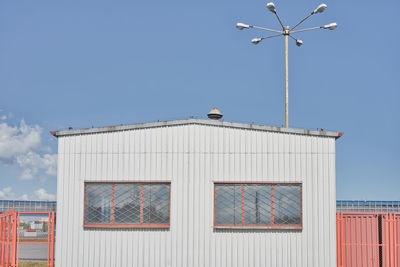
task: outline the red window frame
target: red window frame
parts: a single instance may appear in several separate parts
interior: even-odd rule
[[[83,207],[84,205],[83,214],[83,227],[86,228],[121,228],[119,229],[126,228],[155,228],[157,229],[170,228],[171,204],[171,181],[84,181],[84,200]],[[142,223],[136,224],[128,224],[114,223],[114,201],[115,185],[118,184],[139,184],[143,185],[148,184],[169,184],[169,198],[168,209],[169,207],[168,216],[168,223],[163,224],[147,223],[143,223],[143,186],[141,186],[141,193],[140,216],[140,222]],[[86,186],[89,184],[112,184],[111,209],[111,223],[86,223],[85,220],[86,198]]]
[[[213,196],[214,194],[213,209],[213,225],[214,229],[260,229],[283,230],[302,230],[303,226],[302,200],[302,182],[237,182],[223,181],[219,181],[214,183],[214,189]],[[263,184],[271,186],[271,224],[244,224],[244,193],[243,186],[246,184]],[[242,199],[242,215],[241,213],[242,220],[242,224],[216,224],[215,212],[216,208],[216,195],[215,190],[216,186],[221,184],[234,185],[242,185],[242,191],[241,195]],[[281,224],[274,224],[274,188],[275,184],[276,186],[283,185],[291,185],[300,187],[300,224],[291,225]]]

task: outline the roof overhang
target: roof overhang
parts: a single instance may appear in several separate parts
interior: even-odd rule
[[[272,132],[291,134],[305,135],[312,136],[337,138],[341,137],[344,133],[319,130],[310,130],[289,128],[257,125],[255,124],[236,123],[217,120],[189,119],[182,120],[178,120],[155,122],[115,126],[93,128],[81,129],[74,129],[49,132],[54,136],[58,137],[74,135],[92,134],[110,132],[133,130],[149,128],[189,125],[200,125],[231,128],[248,130],[252,130]]]

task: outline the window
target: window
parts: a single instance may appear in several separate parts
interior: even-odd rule
[[[301,183],[265,183],[261,182],[251,183],[233,183],[219,182],[214,184],[214,228],[248,228],[281,229],[302,229],[302,210]]]
[[[84,227],[111,228],[169,228],[170,220],[170,182],[85,182],[85,189],[84,220]]]

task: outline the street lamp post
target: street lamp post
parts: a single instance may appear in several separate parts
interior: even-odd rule
[[[253,28],[276,33],[276,34],[260,38],[255,38],[250,41],[255,45],[266,39],[272,38],[280,36],[285,36],[285,127],[288,128],[289,126],[289,81],[288,74],[289,76],[288,63],[288,41],[289,37],[293,39],[299,48],[303,43],[303,41],[295,38],[293,34],[301,32],[313,30],[318,29],[326,29],[333,30],[337,28],[337,23],[332,23],[325,25],[317,27],[308,28],[294,31],[298,26],[306,20],[313,15],[324,12],[328,6],[325,4],[320,4],[317,8],[304,18],[292,27],[284,26],[276,11],[274,3],[270,2],[266,6],[269,11],[275,14],[278,21],[282,28],[282,30],[276,30],[258,26],[241,23],[236,23],[236,29],[241,30]]]

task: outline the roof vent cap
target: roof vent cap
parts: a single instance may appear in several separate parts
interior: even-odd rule
[[[223,117],[222,113],[220,112],[218,108],[213,108],[207,115],[209,119],[219,120],[220,119]]]

